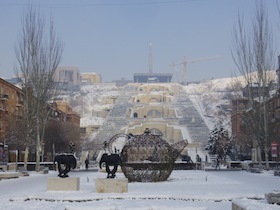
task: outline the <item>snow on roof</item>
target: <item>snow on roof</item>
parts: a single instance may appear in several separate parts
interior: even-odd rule
[[[80,121],[80,127],[86,127],[94,125],[102,125],[104,121],[104,118],[100,117],[94,117],[87,115],[85,116],[83,116]]]

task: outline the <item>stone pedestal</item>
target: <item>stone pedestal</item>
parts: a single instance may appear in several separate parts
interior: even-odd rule
[[[0,175],[0,180],[3,179],[18,178],[20,175],[20,173],[16,172],[1,172]]]
[[[78,191],[80,187],[80,178],[78,177],[69,177],[67,178],[48,178],[47,183],[47,190],[60,191]]]
[[[95,184],[96,192],[99,193],[124,193],[128,191],[128,179],[125,178],[121,179],[111,179],[101,178],[95,180]]]

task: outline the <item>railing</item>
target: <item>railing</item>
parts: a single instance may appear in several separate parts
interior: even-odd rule
[[[18,107],[23,106],[24,103],[23,100],[18,100],[16,106]]]
[[[8,100],[9,99],[8,94],[0,94],[0,100]]]

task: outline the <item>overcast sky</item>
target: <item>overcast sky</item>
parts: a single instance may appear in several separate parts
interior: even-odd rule
[[[0,77],[9,78],[14,74],[17,63],[14,52],[14,48],[21,25],[22,13],[30,2],[39,9],[42,15],[48,21],[51,14],[53,18],[55,27],[65,45],[61,66],[77,66],[81,72],[95,72],[101,74],[104,81],[110,81],[122,78],[133,79],[133,73],[147,73],[149,69],[149,46],[152,42],[153,68],[153,73],[173,73],[174,68],[168,66],[174,62],[181,63],[186,55],[187,60],[202,59],[202,61],[187,64],[187,81],[201,81],[213,78],[231,77],[236,69],[230,53],[231,47],[233,26],[237,21],[238,12],[243,13],[249,27],[256,0],[38,0],[34,1],[16,0],[0,0],[0,26],[1,30],[0,41]],[[275,37],[280,35],[279,24],[280,19],[277,7],[276,0],[265,0],[268,10],[269,20],[275,31]],[[177,69],[181,78],[182,64]],[[206,58],[220,57],[215,59]]]

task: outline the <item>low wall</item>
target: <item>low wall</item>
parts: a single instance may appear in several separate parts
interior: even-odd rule
[[[40,162],[40,168],[46,168],[46,167],[50,169],[48,170],[56,170],[56,164],[55,164],[52,162]],[[36,162],[27,162],[27,171],[35,171],[36,166]],[[17,167],[16,167],[18,171],[18,168],[23,167],[24,167],[24,162],[19,162],[17,163],[9,163],[9,165],[14,165],[12,166],[13,170],[15,168],[14,164],[17,164]]]
[[[187,163],[181,162],[183,163],[178,162],[174,164],[173,169],[174,170],[194,170],[196,168],[196,164],[194,163]]]
[[[6,171],[8,169],[7,164],[1,164],[0,162],[0,171]]]
[[[277,205],[268,204],[266,200],[256,200],[244,198],[245,199],[237,199],[232,201],[232,210],[269,210],[279,210],[279,206]]]

